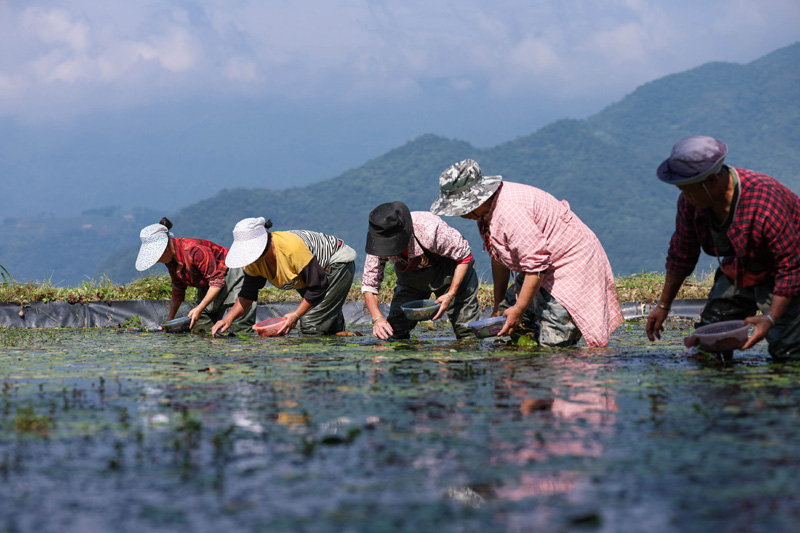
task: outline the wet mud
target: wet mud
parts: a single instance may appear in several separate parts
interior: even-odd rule
[[[793,531],[800,518],[800,417],[800,363],[773,364],[763,343],[726,363],[708,355],[686,352],[683,343],[689,324],[674,323],[658,343],[645,340],[642,322],[621,325],[608,348],[546,349],[510,346],[498,339],[454,343],[449,328],[420,325],[412,342],[385,343],[370,336],[368,326],[356,327],[363,336],[318,338],[241,336],[227,338],[107,329],[0,331],[0,531],[454,531]]]

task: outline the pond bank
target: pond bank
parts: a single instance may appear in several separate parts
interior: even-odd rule
[[[65,328],[116,327],[136,317],[140,321],[142,327],[153,327],[163,322],[169,312],[169,300],[131,300],[124,301],[90,302],[84,304],[63,302],[33,302],[22,305],[11,303],[0,303],[0,327],[41,328]],[[673,303],[671,316],[675,318],[694,318],[698,316],[705,302],[701,299],[677,300]],[[297,302],[279,302],[277,303],[258,303],[256,319],[261,320],[283,315],[295,309]],[[346,324],[359,325],[369,324],[371,321],[362,301],[346,303],[344,309]],[[623,315],[627,320],[646,317],[652,307],[652,303],[644,302],[626,302],[622,304]],[[188,303],[184,301],[176,317],[186,316],[191,307]],[[382,304],[384,315],[388,314],[388,305]],[[488,310],[484,310],[484,315],[488,316]]]

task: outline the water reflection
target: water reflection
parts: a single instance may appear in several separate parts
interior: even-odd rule
[[[518,436],[506,431],[498,434],[491,446],[491,465],[498,467],[511,464],[526,468],[513,483],[504,482],[494,488],[495,497],[516,501],[530,497],[569,493],[584,477],[575,467],[574,461],[568,461],[565,467],[553,467],[549,464],[559,458],[601,457],[604,451],[602,437],[611,433],[619,410],[613,391],[605,386],[599,376],[599,367],[576,358],[561,357],[556,360],[528,363],[528,372],[522,374],[519,362],[504,366],[501,376],[495,383],[494,404],[500,416],[495,419],[496,425],[509,418],[516,421],[515,428]]]

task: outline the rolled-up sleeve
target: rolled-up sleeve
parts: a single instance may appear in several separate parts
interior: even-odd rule
[[[186,285],[183,283],[174,279],[172,281],[172,289],[171,296],[172,300],[177,301],[184,301],[185,299]]]
[[[365,261],[362,279],[362,293],[369,292],[375,294],[379,294],[379,290],[383,279],[386,259],[369,254],[367,254]]]

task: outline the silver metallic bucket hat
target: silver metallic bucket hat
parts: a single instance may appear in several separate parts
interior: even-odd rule
[[[230,248],[225,260],[225,264],[231,268],[241,268],[255,262],[263,253],[269,240],[268,230],[265,226],[266,222],[262,216],[255,218],[247,218],[242,220],[237,223],[233,230],[234,241]]]
[[[434,215],[453,216],[462,216],[472,211],[481,205],[492,196],[502,182],[502,176],[482,176],[480,168],[477,162],[471,159],[467,159],[450,166],[439,177],[440,195],[432,205],[430,210]]]
[[[691,136],[681,140],[673,146],[670,157],[663,161],[657,170],[657,176],[663,182],[675,185],[688,185],[702,182],[709,176],[719,172],[723,164],[727,151],[727,145],[723,142],[707,136]]]
[[[147,226],[141,230],[140,234],[141,244],[135,266],[138,271],[143,271],[148,269],[157,263],[167,246],[169,241],[169,237],[173,237],[173,235],[166,226],[159,223]]]

